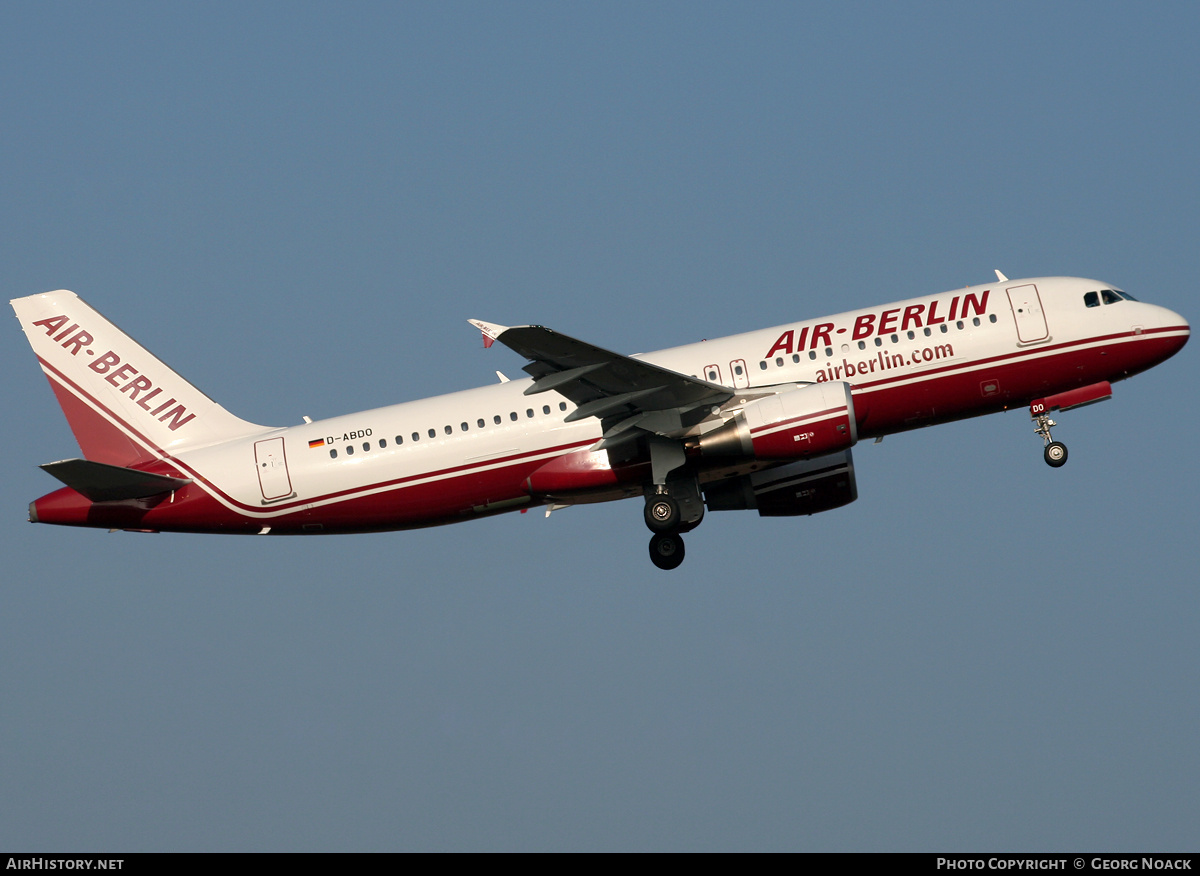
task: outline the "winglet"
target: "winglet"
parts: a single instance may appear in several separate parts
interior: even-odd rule
[[[485,349],[491,347],[494,342],[509,327],[482,322],[478,320],[471,319],[467,321],[480,330],[483,336],[483,342]]]
[[[994,269],[996,275],[999,282],[1009,282],[1009,278],[1007,278],[999,269]]]

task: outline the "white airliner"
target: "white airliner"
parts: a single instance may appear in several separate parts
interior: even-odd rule
[[[1191,330],[1183,316],[1140,301],[1109,284],[1064,276],[1010,281],[997,270],[997,282],[634,356],[619,355],[540,326],[507,327],[473,320],[488,345],[497,340],[526,358],[529,377],[474,389],[279,429],[239,420],[199,391],[68,290],[35,295],[11,302],[85,456],[40,466],[67,486],[30,503],[30,521],[137,531],[297,534],[385,531],[451,523],[534,506],[562,506],[644,496],[652,562],[663,570],[678,567],[685,551],[681,535],[699,524],[706,510],[755,510],[762,516],[807,515],[848,504],[858,496],[850,448],[859,440],[1027,405],[1051,467],[1066,462],[1067,447],[1052,438],[1050,413],[1111,398],[1111,384],[1163,361],[1185,346]]]

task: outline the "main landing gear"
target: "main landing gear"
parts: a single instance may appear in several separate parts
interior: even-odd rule
[[[694,475],[673,480],[666,484],[653,487],[647,492],[644,516],[647,527],[654,533],[649,546],[650,558],[657,568],[665,570],[675,569],[684,561],[685,549],[681,534],[694,528],[701,522],[704,512],[703,500],[698,481]]]
[[[687,467],[684,449],[680,442],[652,435],[647,441],[652,473],[651,483],[646,487],[644,519],[648,528],[654,533],[649,548],[651,560],[658,569],[674,570],[683,562],[685,551],[681,534],[695,528],[703,519],[704,503],[698,477],[695,472]]]
[[[1035,433],[1041,436],[1044,442],[1044,459],[1049,466],[1057,468],[1062,466],[1066,463],[1068,456],[1067,446],[1061,442],[1053,440],[1050,429],[1058,425],[1044,411],[1044,406],[1035,402],[1031,407],[1031,417],[1035,423]]]

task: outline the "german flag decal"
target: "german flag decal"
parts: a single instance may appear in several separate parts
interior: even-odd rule
[[[309,448],[311,449],[319,447],[324,446],[325,442],[324,438],[310,440],[308,443]]]

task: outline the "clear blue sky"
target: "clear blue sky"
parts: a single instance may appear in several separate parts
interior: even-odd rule
[[[1196,343],[1159,368],[1117,386],[1113,401],[1058,417],[1071,462],[1051,471],[1023,411],[926,430],[856,449],[860,501],[813,519],[762,520],[752,513],[712,514],[688,540],[688,564],[671,576],[650,567],[638,502],[377,536],[292,539],[141,535],[27,525],[25,504],[57,485],[35,465],[79,453],[14,318],[3,336],[5,469],[0,492],[0,848],[35,850],[748,850],[1193,850],[1200,802]],[[545,325],[632,353],[990,280],[1061,273],[1099,278],[1196,320],[1200,7],[1190,3],[978,3],[6,4],[0,8],[0,267],[8,298],[70,287],[238,416],[281,425],[488,383],[523,362],[501,346],[485,352],[466,318]]]

